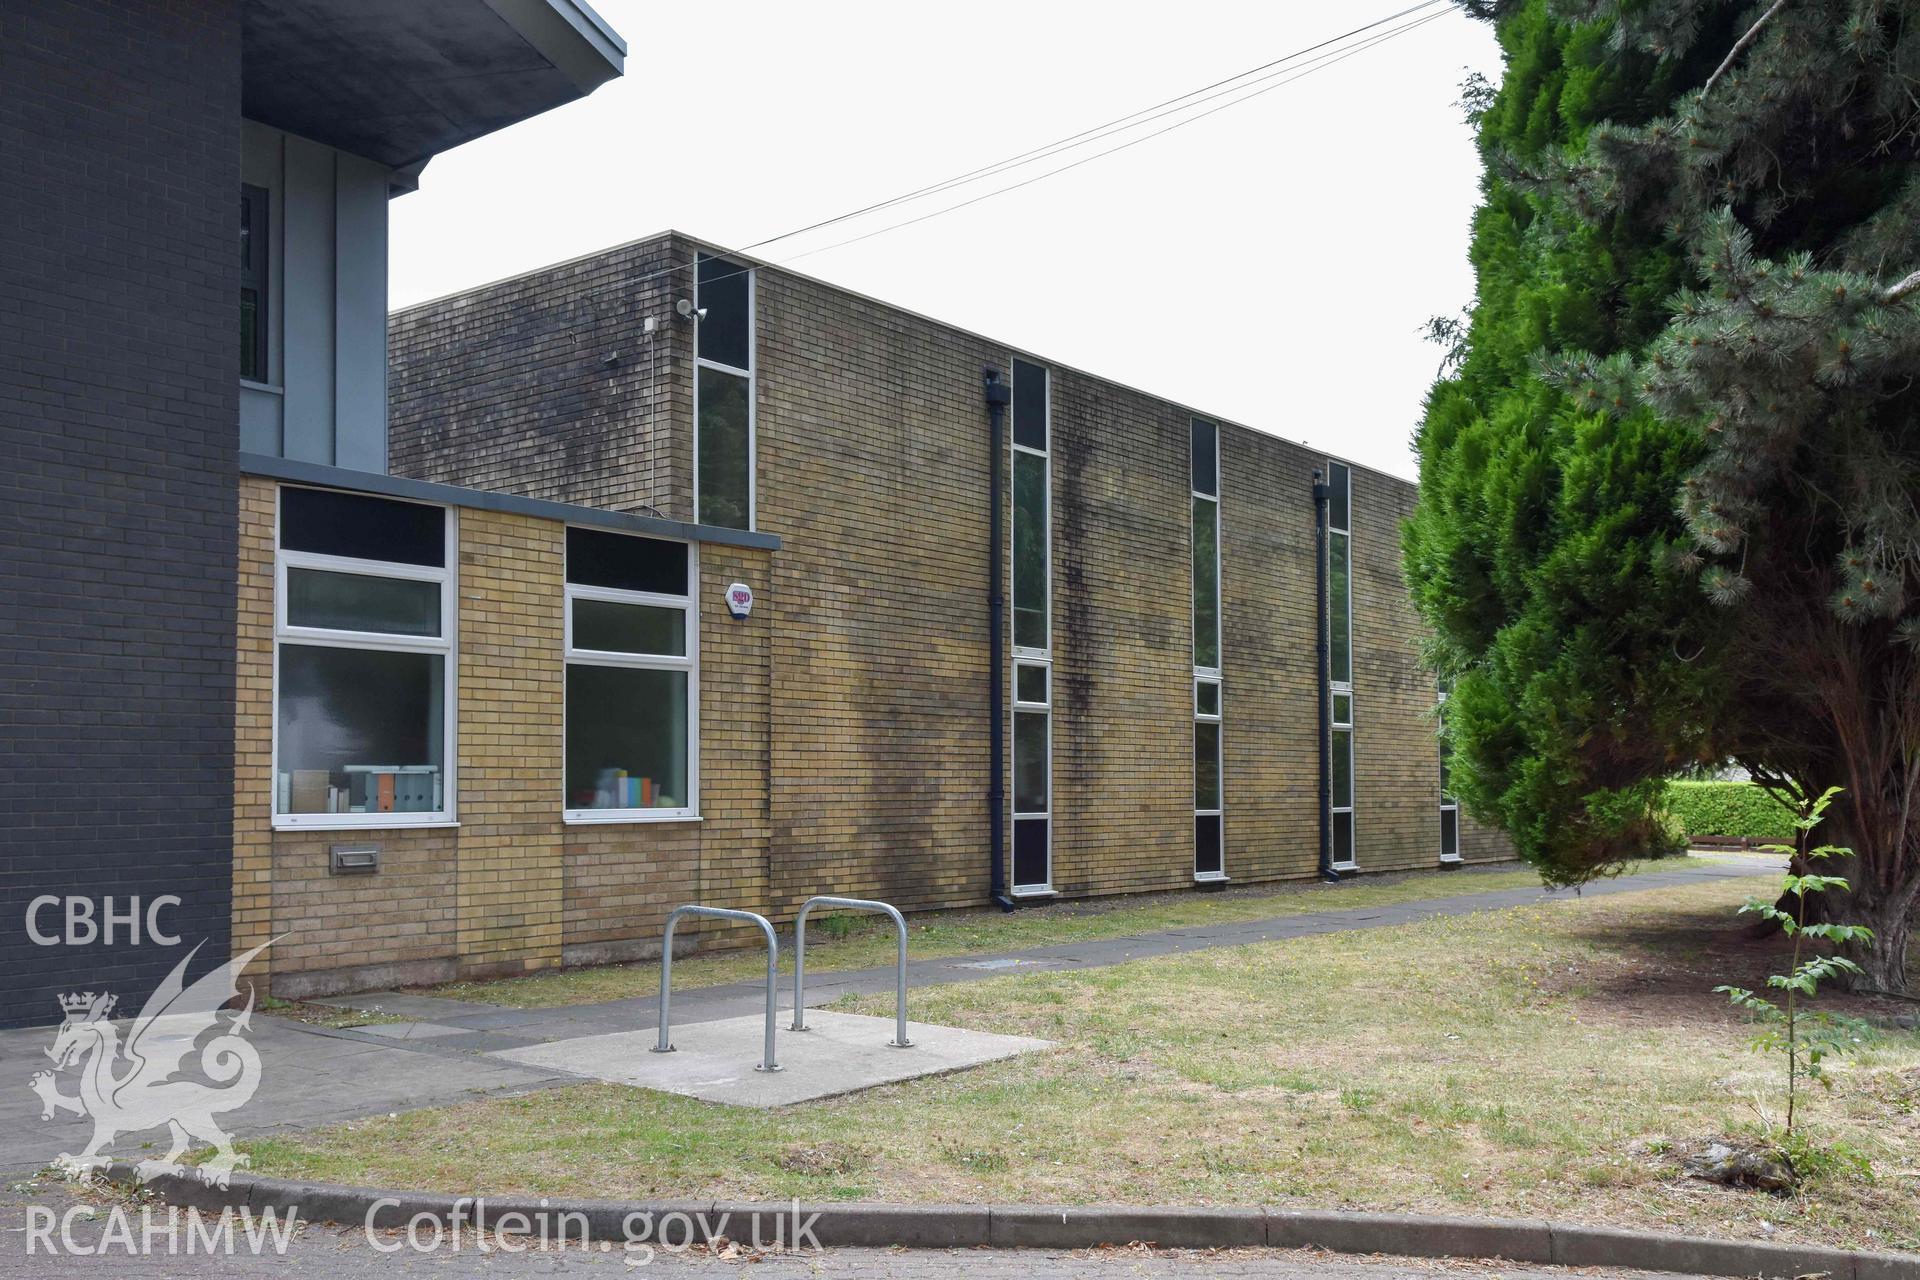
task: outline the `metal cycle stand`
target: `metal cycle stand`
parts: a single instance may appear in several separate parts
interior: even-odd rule
[[[772,925],[765,917],[751,912],[688,903],[674,909],[667,918],[662,948],[658,1040],[649,1052],[666,1053],[676,1051],[669,1039],[672,945],[675,926],[683,915],[695,915],[756,923],[764,934],[768,949],[763,1060],[754,1070],[762,1072],[776,1072],[781,1070],[776,1061],[775,1030],[777,999],[777,938]]]
[[[878,901],[822,895],[809,898],[800,909],[795,923],[795,951],[794,1018],[790,1031],[807,1031],[804,1021],[805,935],[806,916],[816,906],[825,905],[861,909],[883,913],[891,917],[898,931],[896,1022],[896,1037],[888,1046],[900,1048],[911,1047],[913,1042],[908,1038],[906,1009],[907,927],[902,914],[892,905]]]

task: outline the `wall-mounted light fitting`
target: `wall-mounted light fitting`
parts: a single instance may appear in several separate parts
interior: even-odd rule
[[[682,298],[676,304],[676,312],[681,318],[693,320],[697,322],[705,319],[707,314],[707,308],[702,307],[696,309],[690,299]]]

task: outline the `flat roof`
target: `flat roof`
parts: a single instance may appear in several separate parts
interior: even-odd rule
[[[329,465],[244,452],[239,455],[238,468],[241,473],[292,482],[471,509],[496,511],[650,536],[778,551],[782,540],[775,535],[629,513],[337,467]]]
[[[623,72],[626,44],[583,0],[245,0],[243,8],[242,115],[398,169],[418,167],[432,156],[582,97]]]

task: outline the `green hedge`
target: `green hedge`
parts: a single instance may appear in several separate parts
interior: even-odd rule
[[[1679,781],[1668,783],[1666,806],[1690,838],[1698,836],[1744,837],[1789,842],[1794,834],[1795,813],[1763,789],[1749,782],[1711,782]]]

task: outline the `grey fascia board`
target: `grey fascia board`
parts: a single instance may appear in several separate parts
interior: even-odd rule
[[[776,535],[631,514],[504,493],[353,470],[323,464],[241,452],[237,466],[242,474],[470,509],[494,511],[637,534],[772,551],[780,550],[782,540]]]
[[[568,78],[584,97],[602,84],[624,74],[625,41],[590,8],[576,0],[484,0],[487,5],[537,51]]]

